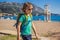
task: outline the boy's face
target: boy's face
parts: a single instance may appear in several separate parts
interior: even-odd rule
[[[26,7],[25,12],[27,14],[33,13],[32,12],[33,6],[31,5],[28,7]]]

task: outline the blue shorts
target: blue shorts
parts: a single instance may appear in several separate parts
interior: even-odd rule
[[[25,40],[32,40],[32,36],[30,35],[22,35],[22,39]]]

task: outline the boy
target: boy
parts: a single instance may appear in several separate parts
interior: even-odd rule
[[[32,16],[31,13],[32,13],[32,9],[33,9],[33,7],[31,3],[27,2],[27,3],[24,3],[22,10],[24,12],[24,15],[21,16],[21,17],[19,18],[19,21],[17,26],[17,40],[20,40],[20,35],[21,35],[23,40],[32,40],[31,36],[32,32],[31,32],[32,31],[32,27],[37,37],[37,33],[35,31],[36,31],[35,27],[34,26],[32,22]],[[21,34],[20,34],[21,33]]]

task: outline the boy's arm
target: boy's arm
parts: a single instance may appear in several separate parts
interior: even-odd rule
[[[18,22],[17,29],[17,40],[20,40],[20,32],[21,22]]]
[[[32,21],[32,27],[36,37],[38,40],[38,36],[37,31]]]

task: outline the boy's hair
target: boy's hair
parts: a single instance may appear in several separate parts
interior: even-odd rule
[[[23,11],[24,13],[26,8],[31,6],[32,4],[29,2],[27,2],[23,4],[22,12]]]

